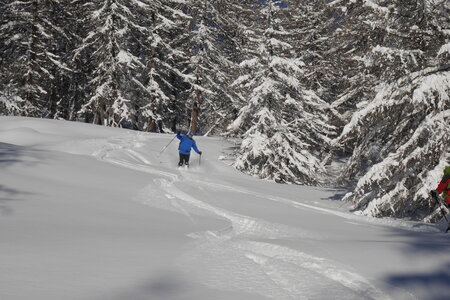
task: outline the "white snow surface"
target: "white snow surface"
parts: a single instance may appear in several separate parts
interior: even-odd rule
[[[0,116],[0,299],[196,299],[448,299],[450,292],[450,234],[442,233],[440,226],[387,219],[380,220],[352,214],[340,200],[344,192],[336,189],[276,184],[242,174],[230,166],[233,145],[215,137],[196,137],[197,143],[204,156],[192,153],[190,169],[177,169],[177,141],[173,142],[161,153],[174,135],[145,133],[73,122]]]

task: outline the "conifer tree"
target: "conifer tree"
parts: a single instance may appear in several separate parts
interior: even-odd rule
[[[305,87],[315,91],[317,95],[329,103],[334,101],[342,80],[345,75],[340,68],[336,68],[335,53],[338,51],[337,44],[333,42],[333,38],[336,33],[338,24],[336,14],[329,2],[319,1],[291,0],[286,2],[290,13],[289,21],[286,23],[286,27],[292,34],[292,44],[301,60],[305,63],[304,70],[301,80]]]
[[[185,117],[190,119],[190,130],[203,132],[212,131],[223,128],[222,124],[228,122],[229,110],[233,97],[229,89],[231,71],[233,64],[232,60],[236,50],[232,45],[233,41],[233,18],[231,14],[236,9],[234,1],[193,0],[188,2],[185,8],[190,18],[189,31],[184,36],[180,36],[178,44],[182,46],[186,54],[185,61],[182,61],[182,70],[186,81],[191,86],[185,95],[185,110],[191,114]]]
[[[80,56],[84,56],[94,67],[91,75],[89,88],[92,96],[83,106],[80,112],[86,120],[95,124],[114,126],[122,126],[123,122],[134,123],[135,112],[129,96],[126,90],[128,85],[132,84],[133,69],[142,67],[142,62],[128,50],[127,43],[132,30],[140,30],[140,24],[133,23],[133,16],[126,1],[115,0],[97,1],[93,0],[85,4],[86,13],[85,17],[89,20],[88,26],[92,30],[86,31],[87,35],[75,53],[74,59],[81,59]]]
[[[77,113],[86,97],[86,93],[84,88],[87,76],[84,74],[90,74],[81,66],[77,66],[73,59],[74,51],[81,40],[81,35],[82,26],[79,25],[80,21],[78,19],[81,13],[83,1],[79,0],[77,1],[63,1],[64,6],[57,7],[53,7],[52,17],[60,26],[64,31],[65,38],[58,40],[57,47],[58,55],[71,72],[61,72],[61,76],[55,78],[54,86],[50,101],[52,103],[51,108],[51,118],[77,121]]]
[[[140,130],[159,131],[164,131],[167,126],[164,121],[170,118],[171,94],[171,87],[170,77],[177,73],[171,62],[174,51],[169,46],[170,33],[179,28],[175,28],[175,23],[170,17],[183,14],[175,8],[171,8],[159,1],[141,0],[143,1],[113,0],[101,1],[97,0],[84,4],[89,23],[85,25],[91,28],[76,52],[75,59],[90,62],[92,71],[89,88],[91,93],[90,97],[80,110],[80,114],[89,122],[112,126],[123,126]]]
[[[149,1],[150,7],[150,12],[146,14],[148,19],[149,36],[142,37],[149,42],[148,51],[142,53],[141,56],[146,61],[145,76],[144,83],[148,94],[138,98],[138,120],[148,120],[147,123],[139,127],[149,131],[165,131],[170,130],[175,131],[177,124],[182,119],[180,115],[179,107],[185,105],[181,95],[188,88],[188,84],[182,73],[179,62],[185,60],[186,55],[182,52],[183,48],[177,42],[186,34],[189,20],[189,16],[182,11],[184,4],[177,1],[169,1]]]
[[[450,26],[449,21],[444,12],[449,8],[448,3],[436,1],[420,1],[412,3],[399,1],[395,5],[383,6],[379,3],[357,3],[362,6],[370,4],[384,14],[384,26],[379,24],[381,30],[384,34],[377,39],[368,36],[363,39],[378,41],[363,56],[354,58],[364,62],[365,70],[374,78],[366,84],[376,96],[358,104],[358,109],[336,142],[352,154],[342,174],[343,179],[358,180],[355,189],[345,197],[355,203],[355,208],[371,215],[378,216],[412,217],[416,219],[422,219],[430,213],[427,198],[433,171],[440,162],[446,159],[450,142],[448,135],[450,101],[449,94],[450,71],[448,63],[442,60]]]
[[[247,58],[241,62],[242,74],[233,84],[241,93],[241,98],[249,100],[240,111],[238,117],[229,129],[232,134],[237,134],[243,138],[242,144],[235,165],[239,169],[254,175],[279,182],[286,182],[306,184],[316,184],[323,169],[320,158],[320,148],[328,143],[328,139],[325,134],[328,128],[325,113],[319,113],[326,110],[327,104],[311,91],[305,90],[299,80],[303,72],[304,63],[297,58],[295,49],[288,42],[292,33],[285,30],[285,26],[289,19],[288,11],[280,1],[268,1],[260,4],[260,7],[248,7],[248,13],[252,12],[252,18],[248,20],[246,31],[247,39]]]
[[[63,58],[61,47],[67,40],[66,28],[62,28],[64,16],[64,1],[48,0],[31,0],[27,1],[2,1],[1,7],[2,15],[0,29],[0,57],[0,71],[1,75],[0,90],[2,90],[5,108],[8,113],[19,114],[24,116],[45,117],[50,117],[54,116],[58,83],[60,79],[66,76],[71,71],[67,66]]]

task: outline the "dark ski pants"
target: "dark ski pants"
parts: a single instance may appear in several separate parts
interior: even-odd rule
[[[189,161],[190,155],[179,153],[180,160],[179,161],[178,165],[181,166],[185,165],[189,166]]]

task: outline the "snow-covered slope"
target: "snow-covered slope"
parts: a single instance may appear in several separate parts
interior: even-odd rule
[[[130,131],[70,122],[8,117],[0,117],[0,299],[302,299],[444,299],[450,295],[450,236],[440,232],[438,227],[419,223],[373,219],[352,214],[340,205],[341,191],[290,185],[279,185],[244,175],[228,166],[227,154],[234,146],[216,138],[197,137],[197,143],[203,154],[202,160],[193,152],[190,170],[177,169],[177,144],[176,139],[161,155],[160,152],[174,136]]]

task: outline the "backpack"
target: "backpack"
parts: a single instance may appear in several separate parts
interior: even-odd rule
[[[444,175],[450,175],[450,166],[449,166],[445,168],[444,171]]]

